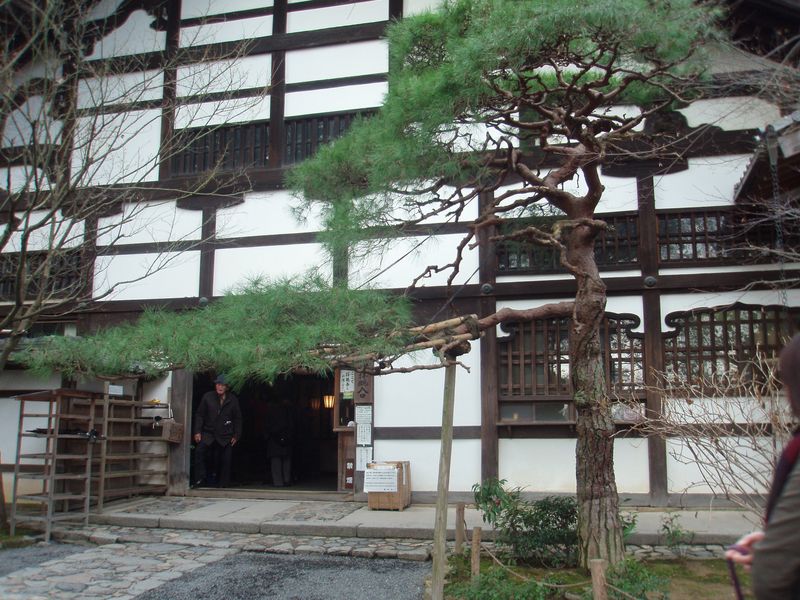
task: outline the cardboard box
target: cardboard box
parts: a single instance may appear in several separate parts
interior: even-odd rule
[[[365,471],[364,490],[368,496],[368,508],[374,510],[397,510],[401,511],[411,503],[410,473],[410,461],[382,461],[382,462],[369,462]]]

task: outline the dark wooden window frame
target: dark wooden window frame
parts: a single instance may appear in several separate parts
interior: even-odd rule
[[[499,425],[537,425],[570,424],[574,422],[574,412],[569,375],[569,360],[568,349],[569,319],[565,318],[511,324],[501,327],[511,335],[497,340]],[[601,338],[604,368],[611,395],[622,400],[639,402],[644,400],[644,334],[633,331],[640,325],[640,317],[630,314],[607,313],[601,332]]]

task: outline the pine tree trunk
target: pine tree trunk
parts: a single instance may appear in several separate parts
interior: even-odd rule
[[[571,378],[576,412],[576,465],[579,539],[580,547],[579,561],[581,566],[588,568],[590,559],[603,558],[613,565],[624,559],[624,546],[618,512],[619,503],[614,473],[613,446],[614,427],[601,356],[599,331],[603,321],[606,303],[606,288],[599,275],[594,257],[594,235],[579,227],[569,238],[569,262],[578,268],[576,300],[570,337]]]

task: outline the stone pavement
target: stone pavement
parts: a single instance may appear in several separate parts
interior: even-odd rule
[[[370,511],[363,503],[307,501],[158,497],[108,504],[103,514],[93,516],[89,528],[74,526],[57,533],[56,539],[91,545],[75,554],[0,576],[0,599],[13,600],[118,598],[129,600],[182,575],[239,552],[349,556],[369,558],[394,558],[418,561],[428,561],[432,547],[434,506],[414,505],[402,511]],[[678,554],[695,558],[721,557],[724,547],[752,528],[743,512],[733,510],[661,511],[642,509],[637,512],[637,529],[629,541],[628,552],[641,558],[670,558]],[[687,545],[665,545],[659,531],[668,517],[674,532],[677,527],[686,534]],[[483,526],[490,541],[493,532],[486,529],[477,510],[468,508],[465,515],[469,533],[473,526]],[[450,506],[448,518],[451,539],[454,531],[455,510]]]

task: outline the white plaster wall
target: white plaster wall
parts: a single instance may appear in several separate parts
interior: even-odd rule
[[[445,369],[436,369],[379,376],[374,379],[374,427],[441,427]],[[460,361],[469,368],[469,372],[459,366],[456,373],[454,426],[473,426],[481,424],[480,355],[480,340],[471,341],[472,349],[468,354],[459,357]],[[437,364],[437,359],[431,351],[422,351],[403,358],[394,364],[399,367],[420,364]]]
[[[165,403],[171,400],[169,395],[172,384],[172,372],[170,371],[164,376],[155,380],[142,383],[142,398],[144,401],[157,400],[158,402]],[[163,416],[167,416],[165,413]]]
[[[388,72],[388,46],[386,40],[369,41],[299,50],[286,51],[286,84],[302,82],[329,79]]]
[[[181,28],[180,35],[180,47],[200,46],[215,43],[243,41],[272,35],[273,19],[271,15],[213,23]],[[246,47],[246,41],[241,47]]]
[[[84,117],[78,120],[72,168],[73,178],[80,185],[97,185],[154,181],[158,179],[158,158],[161,130],[161,110],[133,111]]]
[[[172,298],[193,297],[198,296],[200,251],[188,251],[157,254],[143,254],[108,256],[102,256],[97,259],[95,270],[95,299],[102,295],[101,300],[135,300],[157,298]]]
[[[440,0],[404,0],[403,5],[403,12],[404,16],[409,16],[425,12],[429,12],[444,3]]]
[[[656,209],[683,208],[699,208],[717,206],[727,206],[732,204],[734,187],[740,181],[751,158],[751,155],[731,155],[705,158],[690,158],[688,170],[676,173],[654,177]]]
[[[46,173],[41,169],[31,169],[25,165],[18,167],[12,167],[4,169],[0,169],[0,190],[15,192],[36,187],[41,190],[49,189],[49,182]]]
[[[575,457],[575,439],[516,439],[500,438],[499,443],[499,479],[506,479],[510,487],[520,487],[529,492],[576,493]],[[615,474],[618,491],[622,493],[649,493],[649,477],[647,440],[642,438],[618,438],[614,440]]]
[[[320,244],[296,244],[264,247],[220,249],[215,253],[214,295],[220,295],[239,287],[256,277],[265,277],[273,279],[298,276],[310,270],[319,270],[322,276],[329,278],[331,270],[329,261]]]
[[[204,127],[237,123],[245,123],[253,121],[269,119],[270,113],[270,96],[259,96],[255,97],[236,99],[230,99],[214,102],[205,102],[178,106],[176,110],[175,128],[179,129],[193,127]]]
[[[438,236],[401,238],[393,241],[383,252],[377,250],[359,251],[358,257],[351,262],[350,276],[351,286],[356,287],[364,285],[383,288],[406,287],[430,265],[443,265],[451,262],[454,258],[457,245],[463,236],[455,234]],[[477,250],[464,249],[462,265],[453,284],[477,283],[478,254]],[[450,271],[434,274],[420,281],[417,287],[425,287],[446,284]]]
[[[440,440],[375,440],[373,461],[410,461],[411,481],[411,492],[435,491],[437,487],[440,449],[441,445]],[[480,459],[481,445],[479,439],[453,440],[449,486],[449,491],[458,492],[471,491],[472,485],[480,481]]]
[[[343,5],[302,10],[290,10],[287,15],[287,33],[293,33],[303,31],[307,31],[365,23],[385,21],[389,18],[388,0],[371,0],[373,1],[348,3]]]
[[[385,82],[288,93],[285,99],[285,117],[291,117],[379,107],[383,103],[383,99],[388,88]]]
[[[632,211],[638,210],[638,199],[636,182],[635,178],[625,177],[613,177],[600,173],[601,183],[606,187],[596,210],[599,213],[608,213]],[[588,188],[585,180],[579,173],[572,179],[564,183],[561,187],[564,191],[580,196],[586,195]],[[545,202],[540,202],[539,206],[545,214],[559,214]],[[494,193],[496,198],[508,190],[519,189],[517,185],[510,188],[501,188]],[[524,216],[524,210],[515,212],[510,212],[507,217]],[[521,196],[516,196],[510,199],[505,203],[510,204]],[[548,172],[542,172],[542,176],[546,176]]]
[[[667,464],[668,492],[673,493],[712,493],[724,495],[724,491],[712,480],[707,483],[692,453],[684,441],[678,438],[667,439]],[[721,454],[722,469],[731,472],[733,478],[752,493],[762,493],[766,490],[761,486],[738,465],[724,460]],[[762,462],[757,456],[761,453],[754,451],[748,440],[735,437],[721,438],[720,443],[729,445],[744,457],[750,456],[754,458],[757,464]],[[764,464],[760,469],[755,470],[759,473],[771,473],[772,465]],[[764,438],[763,442],[768,449],[771,444],[770,438]],[[771,477],[762,477],[766,481]]]
[[[31,211],[27,213],[20,213],[16,216],[23,220],[20,226],[10,237],[8,241],[1,251],[6,252],[19,252],[22,248],[22,231],[27,232],[29,236],[26,246],[28,250],[34,251],[52,248],[61,248],[76,247],[83,241],[84,229],[83,222],[64,217],[59,211],[53,219],[49,218],[46,211]],[[4,230],[7,226],[3,225],[0,230]]]
[[[36,128],[37,140],[42,143],[55,142],[59,140],[61,128],[61,122],[51,118],[51,112],[48,107],[43,105],[43,100],[41,96],[32,96],[10,113],[2,133],[2,147],[9,147],[26,145],[34,139],[34,127]]]
[[[264,192],[254,192],[245,195],[243,204],[217,210],[217,237],[222,238],[269,235],[317,231],[321,228],[318,213],[308,214],[306,222],[299,222],[293,213],[291,208],[297,204],[291,191],[285,190]]]
[[[189,240],[197,240],[201,239],[202,211],[179,209],[174,201],[124,205],[122,214],[98,219],[98,246],[159,242],[171,242]]]
[[[105,105],[153,100],[162,98],[163,72],[151,70],[99,78],[82,79],[78,82],[77,103],[78,108],[88,108]]]
[[[149,26],[155,19],[142,10],[135,10],[122,25],[107,36],[95,44],[94,51],[88,58],[96,59],[150,52],[161,50],[165,47],[166,35],[165,31],[157,31]]]
[[[786,423],[791,422],[791,413],[789,405],[785,398],[778,395],[760,400],[753,397],[701,397],[699,393],[687,397],[669,397],[663,399],[663,411],[673,422],[686,423],[712,423],[716,422],[731,423],[770,423],[775,416],[782,414]]]
[[[180,67],[177,70],[176,92],[179,97],[215,93],[231,93],[241,89],[252,88],[265,88],[270,84],[271,66],[271,55],[262,55],[233,58],[228,60],[207,62]]]
[[[500,275],[496,278],[498,282],[544,282],[562,280],[571,280],[575,278],[572,275],[564,273],[553,273],[555,274],[535,275]],[[619,278],[624,277],[634,277],[641,276],[641,270],[631,270],[609,271],[605,272],[601,270],[603,279]],[[703,274],[708,270],[702,270]]]
[[[181,4],[181,19],[188,19],[209,16],[217,14],[232,13],[246,10],[270,7],[274,5],[273,0],[183,0]]]
[[[666,294],[661,296],[661,307],[662,319],[674,312],[686,311],[696,308],[702,308],[723,307],[731,305],[736,302],[759,305],[782,305],[783,301],[782,294],[776,290],[750,290],[748,291],[716,292],[717,293],[704,292],[681,294]],[[787,290],[787,301],[790,306],[800,306],[800,290]],[[667,330],[665,322],[662,327]]]
[[[688,107],[677,110],[685,116],[690,127],[697,127],[704,124],[714,125],[724,130],[763,129],[767,124],[778,120],[781,116],[779,108],[773,104],[761,99],[751,96],[745,97],[736,97],[698,100],[692,103]]]

